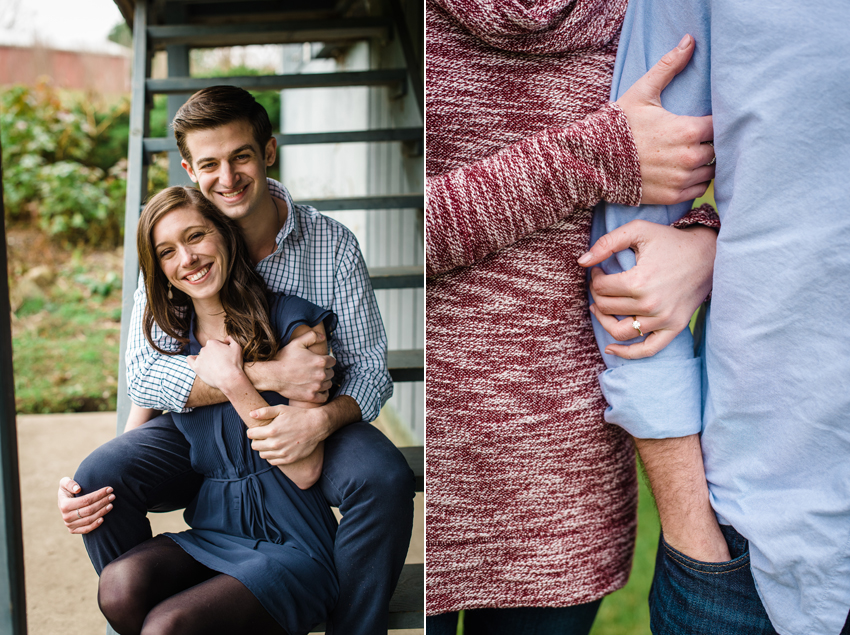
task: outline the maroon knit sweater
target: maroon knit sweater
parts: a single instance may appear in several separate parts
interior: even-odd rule
[[[636,484],[632,443],[624,430],[603,422],[604,401],[596,379],[604,367],[595,342],[588,311],[585,271],[575,261],[588,247],[592,206],[601,199],[636,206],[641,194],[639,159],[624,113],[607,101],[625,0],[428,0],[427,5],[427,388],[427,610],[429,614],[479,607],[564,606],[593,601],[626,584],[635,536]]]

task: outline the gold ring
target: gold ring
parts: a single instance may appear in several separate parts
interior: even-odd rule
[[[634,322],[633,320],[632,327],[636,330],[637,330],[641,337],[644,335],[641,329],[641,325],[635,316]]]

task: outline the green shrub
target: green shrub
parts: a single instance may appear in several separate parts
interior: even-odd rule
[[[14,86],[0,93],[0,139],[4,172],[4,205],[8,222],[35,222],[51,235],[68,242],[119,245],[122,232],[125,186],[121,165],[126,155],[128,106],[125,100],[114,105],[97,108],[85,100],[62,95],[46,83],[34,87]]]

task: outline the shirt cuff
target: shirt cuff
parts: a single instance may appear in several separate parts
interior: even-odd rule
[[[599,376],[603,394],[610,405],[605,412],[605,420],[623,428],[634,437],[644,439],[656,439],[682,437],[700,433],[702,424],[701,383],[701,358],[660,360],[648,358],[608,369]]]

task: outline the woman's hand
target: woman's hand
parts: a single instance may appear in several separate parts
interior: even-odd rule
[[[707,165],[714,159],[714,148],[707,143],[713,139],[712,116],[692,117],[674,115],[663,108],[661,101],[661,93],[674,77],[686,67],[694,51],[695,43],[691,35],[686,35],[677,47],[668,53],[624,94],[616,103],[625,113],[634,137],[640,161],[642,184],[641,204],[653,204],[670,205],[697,198],[704,194],[710,181],[714,177],[715,167]]]
[[[579,261],[580,266],[589,267],[600,263],[615,253],[630,248],[636,253],[637,266],[625,272],[607,275],[599,268],[592,269],[591,293],[594,300],[590,310],[606,331],[618,340],[625,341],[639,337],[632,321],[639,320],[641,331],[647,336],[645,340],[628,346],[612,344],[605,348],[606,353],[629,359],[637,359],[654,355],[668,345],[688,324],[697,307],[705,300],[711,290],[717,233],[714,229],[698,225],[680,229],[636,219],[601,237]],[[617,315],[630,317],[618,321]]]
[[[223,391],[244,378],[242,351],[241,347],[228,335],[223,341],[210,339],[197,355],[187,356],[187,362],[191,369],[209,386]]]
[[[100,526],[103,522],[103,518],[113,507],[112,503],[115,498],[112,487],[106,487],[84,496],[76,496],[82,492],[80,486],[74,481],[68,477],[63,477],[60,481],[58,493],[58,505],[66,528],[73,534],[86,534]]]

